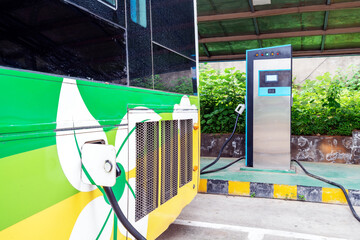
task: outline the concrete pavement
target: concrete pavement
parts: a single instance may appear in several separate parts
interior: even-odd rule
[[[172,240],[189,239],[193,240],[218,239],[263,240],[308,239],[312,240],[319,239],[329,240],[342,239],[349,239],[360,240],[360,223],[352,215],[347,205],[341,205],[318,203],[285,200],[231,196],[204,194],[198,194],[191,204],[186,207],[176,221],[157,239],[162,240]],[[356,211],[360,214],[360,207],[355,207]]]

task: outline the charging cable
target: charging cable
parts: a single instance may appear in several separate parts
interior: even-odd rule
[[[225,142],[221,148],[219,153],[216,159],[212,162],[201,169],[200,174],[204,174],[216,172],[227,168],[228,167],[245,158],[243,157],[239,158],[232,162],[220,168],[210,170],[206,171],[204,171],[218,162],[218,161],[221,157],[223,151],[228,143],[230,142],[234,135],[237,127],[239,116],[244,112],[245,108],[245,104],[239,104],[234,111],[238,113],[236,119],[235,123],[234,128],[230,136]]]
[[[350,209],[354,217],[360,222],[360,218],[358,214],[356,212],[345,189],[343,186],[337,183],[330,181],[326,179],[313,174],[309,173],[300,162],[294,159],[290,160],[298,164],[303,171],[309,176],[324,182],[335,186],[341,189],[344,194]]]
[[[122,224],[130,233],[133,236],[138,240],[146,240],[146,238],[141,235],[128,220],[123,213],[119,205],[111,188],[112,187],[104,187],[103,185],[103,188],[111,206],[115,213],[117,217]],[[118,177],[121,175],[121,171],[120,169],[116,164],[116,177]]]

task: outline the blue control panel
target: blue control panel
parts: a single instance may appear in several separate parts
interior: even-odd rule
[[[289,69],[285,69],[277,70],[279,69],[275,69],[273,70],[259,71],[258,95],[261,96],[290,96],[291,94],[291,70]]]

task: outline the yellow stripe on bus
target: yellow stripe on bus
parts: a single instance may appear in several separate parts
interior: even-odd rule
[[[80,192],[44,210],[9,227],[0,232],[0,239],[15,239],[40,240],[42,239],[47,240],[51,239],[53,240],[60,239],[58,240],[69,239],[71,232],[80,213],[87,204],[92,200],[102,195],[100,191],[97,189],[91,192]],[[36,204],[34,203],[28,203],[24,202],[24,204]]]

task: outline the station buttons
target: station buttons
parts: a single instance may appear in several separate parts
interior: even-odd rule
[[[256,53],[255,56],[257,57],[266,55],[264,56],[275,56],[275,55],[279,56],[280,54],[280,52],[275,52],[277,53],[271,52],[272,53],[266,52],[264,53]]]

